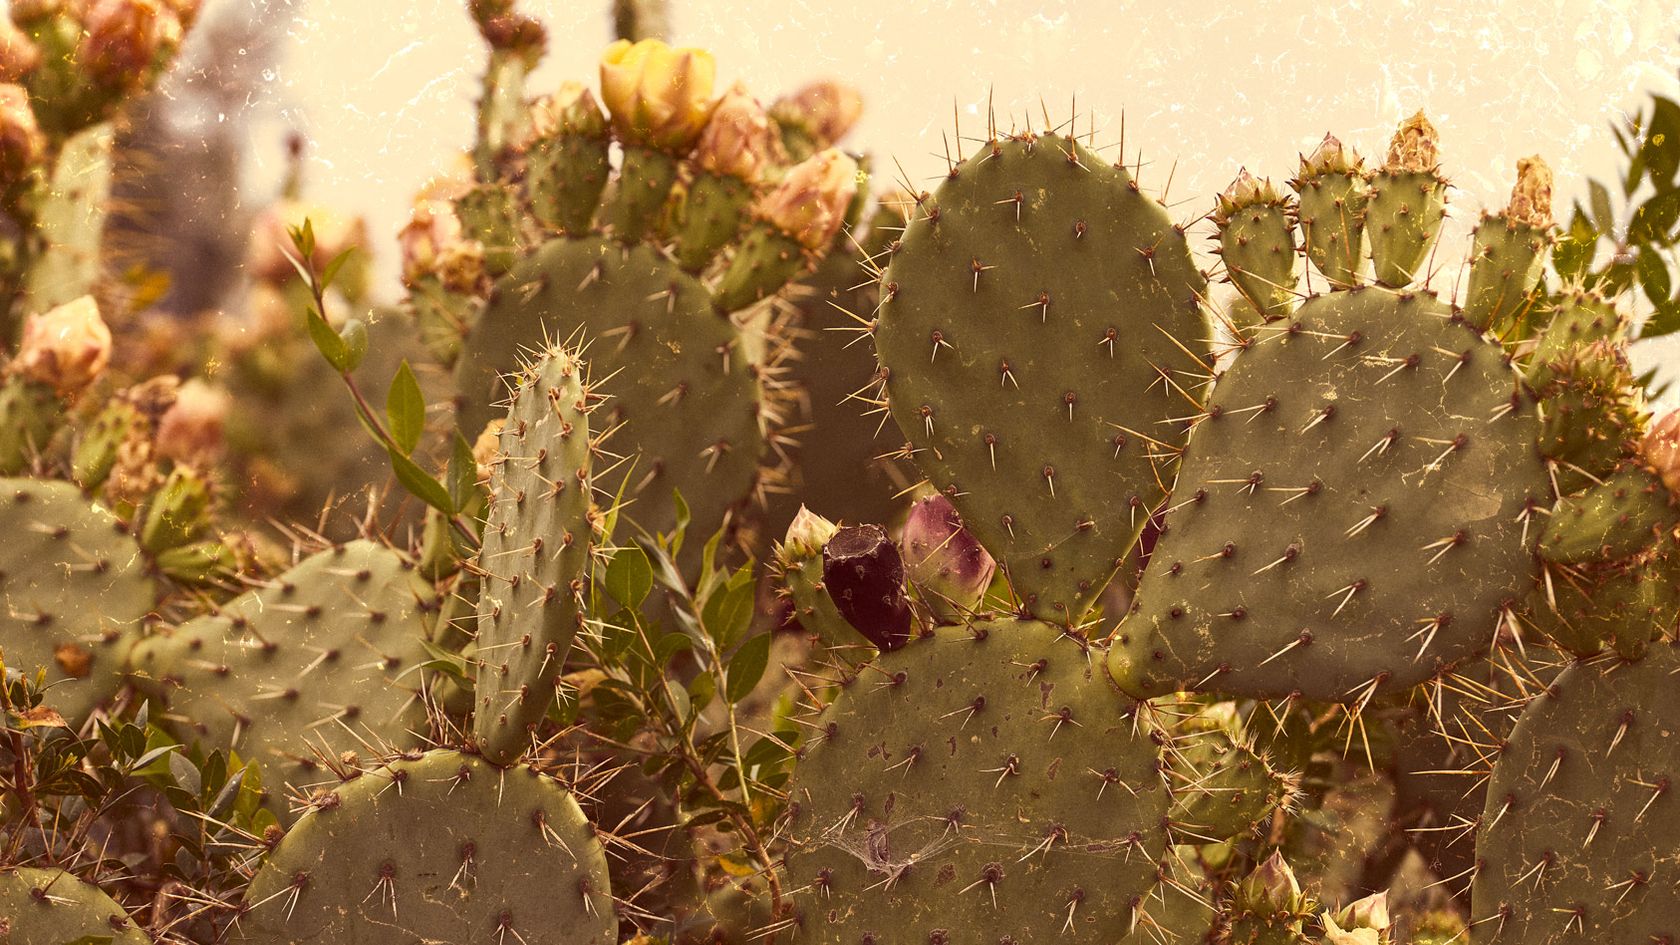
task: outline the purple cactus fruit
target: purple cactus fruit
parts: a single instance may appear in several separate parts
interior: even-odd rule
[[[904,526],[901,543],[904,553],[908,578],[941,623],[956,623],[978,609],[996,570],[996,562],[964,526],[958,512],[943,494],[935,494],[914,502]]]
[[[905,589],[905,567],[897,547],[879,525],[840,527],[823,548],[823,582],[840,615],[855,629],[883,652],[903,647],[911,636],[911,613]]]

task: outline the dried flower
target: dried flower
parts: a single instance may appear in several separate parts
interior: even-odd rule
[[[1439,134],[1421,109],[1402,123],[1391,140],[1387,157],[1383,170],[1390,173],[1434,173],[1439,166]]]
[[[1507,212],[1507,217],[1510,221],[1524,224],[1539,229],[1549,229],[1553,224],[1552,206],[1553,172],[1539,154],[1517,161],[1517,177]]]
[[[20,29],[9,19],[0,16],[0,81],[15,82],[32,72],[41,62],[41,51],[25,32]]]
[[[453,204],[435,200],[416,204],[410,221],[399,233],[404,282],[411,285],[428,276],[435,276],[451,291],[469,293],[478,290],[485,277],[483,245],[478,241],[467,239]]]
[[[826,79],[811,83],[776,102],[772,110],[780,121],[797,125],[811,138],[814,147],[820,149],[830,147],[843,138],[858,121],[863,111],[863,99],[856,88],[841,82]]]
[[[84,31],[77,52],[78,61],[91,77],[109,88],[128,89],[142,84],[150,75],[159,53],[178,46],[182,35],[182,24],[174,10],[159,0],[96,0],[85,18]]]
[[[737,83],[718,103],[700,136],[696,149],[696,160],[702,168],[718,175],[734,177],[750,184],[758,181],[768,166],[778,162],[779,142],[768,115],[758,101]]]

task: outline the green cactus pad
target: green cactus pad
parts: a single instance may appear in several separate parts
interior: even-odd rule
[[[137,545],[113,516],[92,504],[70,483],[0,478],[0,531],[9,536],[0,549],[0,588],[5,605],[0,617],[0,646],[8,667],[28,674],[45,667],[51,684],[46,702],[76,725],[121,686],[120,667],[126,650],[136,636],[140,619],[153,608],[156,593]]]
[[[31,868],[0,871],[0,941],[8,945],[75,945],[79,943],[97,943],[101,945],[149,945],[151,938],[131,921],[125,910],[100,889],[63,870]]]
[[[581,596],[591,543],[589,426],[581,363],[569,352],[556,350],[544,354],[519,380],[500,439],[490,485],[491,497],[477,569],[484,581],[478,598],[477,649],[479,664],[476,692],[475,734],[481,750],[494,762],[508,765],[532,747],[531,731],[555,702],[565,659],[584,617]]]
[[[625,247],[607,239],[552,239],[499,283],[478,327],[465,344],[456,374],[462,395],[458,422],[470,438],[506,408],[506,375],[518,371],[522,357],[552,341],[577,341],[593,377],[608,398],[594,419],[598,429],[618,428],[611,439],[611,450],[629,459],[596,483],[607,494],[617,494],[624,478],[625,516],[649,531],[667,531],[677,522],[672,490],[680,490],[699,534],[711,534],[732,510],[753,495],[766,447],[757,367],[745,334],[714,309],[706,289],[651,246]]]
[[[1307,256],[1318,270],[1337,288],[1350,287],[1358,283],[1364,248],[1364,214],[1367,198],[1367,186],[1360,173],[1332,172],[1303,177],[1294,183],[1299,196],[1298,215]]]
[[[1369,240],[1376,281],[1386,286],[1401,289],[1419,280],[1444,218],[1446,182],[1433,172],[1382,171],[1372,176],[1364,226]]]
[[[438,595],[405,558],[383,545],[360,540],[317,553],[279,577],[228,602],[218,613],[201,617],[137,644],[130,661],[138,682],[168,700],[166,719],[182,736],[195,736],[209,747],[232,748],[280,773],[276,783],[310,770],[312,749],[364,741],[398,747],[414,744],[425,718],[420,698],[420,665],[430,657],[424,647]]]
[[[790,786],[789,888],[797,889],[802,940],[836,945],[1027,942],[1113,942],[1129,932],[1133,908],[1153,886],[1167,839],[1165,822],[1170,800],[1149,726],[1133,716],[1130,704],[1102,679],[1095,652],[1050,624],[1000,619],[936,631],[882,657],[859,675],[817,721]]]
[[[1190,732],[1175,738],[1170,756],[1175,802],[1171,815],[1176,836],[1184,843],[1215,843],[1246,835],[1257,827],[1269,828],[1273,813],[1291,806],[1296,790],[1295,779],[1274,771],[1264,754],[1224,730]]]
[[[611,945],[616,939],[616,923],[603,848],[572,795],[558,781],[528,768],[499,769],[476,757],[441,750],[408,757],[367,772],[320,797],[279,842],[256,875],[245,897],[246,912],[229,933],[229,941],[273,945],[326,942],[336,945],[461,945],[500,942],[565,942],[569,945]]]
[[[1171,479],[1156,441],[1176,441],[1174,420],[1190,412],[1182,390],[1198,388],[1209,332],[1196,302],[1206,288],[1180,232],[1157,201],[1140,193],[1130,175],[1065,137],[1047,135],[990,141],[957,167],[916,213],[882,278],[884,299],[874,337],[894,418],[923,473],[952,499],[967,526],[1004,567],[1024,612],[1064,625],[1077,621],[1118,568]]]
[[[1469,264],[1468,290],[1465,307],[1466,319],[1482,331],[1491,329],[1503,337],[1526,313],[1531,301],[1530,294],[1540,275],[1550,241],[1547,232],[1528,224],[1519,222],[1503,213],[1484,216],[1473,233],[1473,254]]]
[[[1297,693],[1315,701],[1356,702],[1380,692],[1408,689],[1488,646],[1500,615],[1537,573],[1532,548],[1542,526],[1527,514],[1549,503],[1550,489],[1538,452],[1536,411],[1500,349],[1457,320],[1433,297],[1369,288],[1318,297],[1304,304],[1293,319],[1268,326],[1220,379],[1186,450],[1164,532],[1141,583],[1135,612],[1122,623],[1109,665],[1123,689],[1142,697],[1203,685],[1228,695],[1276,697]]]
[[[1540,545],[1540,551],[1548,560],[1562,563],[1613,562],[1630,558],[1656,545],[1658,538],[1680,526],[1680,501],[1654,472],[1640,465],[1629,464],[1602,483],[1560,501],[1552,513]]]
[[[1633,665],[1611,658],[1579,663],[1564,671],[1524,712],[1493,769],[1476,849],[1482,863],[1473,888],[1474,942],[1529,945],[1564,943],[1654,943],[1680,940],[1680,903],[1675,874],[1680,854],[1680,800],[1671,784],[1680,771],[1680,736],[1673,723],[1680,715],[1680,650],[1672,643],[1655,646],[1648,657]]]

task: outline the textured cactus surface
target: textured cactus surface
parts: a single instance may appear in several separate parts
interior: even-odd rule
[[[133,924],[126,912],[102,890],[63,870],[34,868],[19,868],[0,872],[0,940],[9,945],[74,945],[80,943],[107,945],[149,945],[151,938]]]
[[[1474,942],[1540,945],[1580,942],[1653,943],[1680,940],[1680,895],[1675,874],[1680,862],[1680,818],[1672,782],[1680,768],[1680,738],[1673,721],[1680,716],[1680,651],[1671,643],[1656,646],[1642,662],[1629,664],[1613,658],[1577,663],[1559,676],[1524,712],[1495,764],[1477,840],[1478,870],[1473,891]]]
[[[500,437],[478,567],[481,577],[478,612],[475,736],[481,749],[493,762],[510,763],[532,746],[530,730],[554,704],[567,653],[584,618],[582,594],[591,544],[590,507],[590,433],[581,362],[561,349],[545,353],[521,375]]]
[[[1024,611],[1057,624],[1075,622],[1108,582],[1162,497],[1163,472],[1152,438],[1174,439],[1167,422],[1186,413],[1181,388],[1208,371],[1193,352],[1206,350],[1208,331],[1196,302],[1205,286],[1164,206],[1140,192],[1130,174],[1066,137],[1045,135],[987,141],[919,206],[882,278],[883,298],[875,339],[893,416],[908,441],[907,449],[934,486],[952,499],[967,526],[1004,567]]]
[[[436,593],[405,557],[382,545],[360,540],[317,553],[275,579],[227,603],[220,610],[143,641],[134,648],[131,667],[141,683],[168,700],[166,719],[185,737],[195,736],[209,747],[232,748],[277,770],[276,784],[307,770],[312,750],[345,742],[404,747],[414,743],[416,726],[423,725],[420,665],[429,657],[424,645],[437,604]]]
[[[790,786],[792,848],[789,886],[807,891],[800,897],[802,940],[830,943],[1115,941],[1131,929],[1132,908],[1152,886],[1167,842],[1165,820],[1170,799],[1157,767],[1161,759],[1146,724],[1132,717],[1128,703],[1103,682],[1093,652],[1050,624],[1003,619],[939,631],[883,656],[861,674],[820,718]]]
[[[90,504],[72,484],[0,478],[0,527],[9,538],[0,546],[0,589],[6,606],[0,617],[0,644],[8,668],[28,673],[45,666],[51,686],[47,702],[68,719],[78,722],[120,687],[122,662],[137,636],[140,619],[151,610],[156,596],[137,545],[112,515]]]
[[[451,943],[562,941],[579,945],[611,945],[616,926],[604,852],[573,796],[556,780],[528,768],[498,769],[479,758],[439,749],[370,770],[321,797],[276,846],[254,878],[246,896],[247,910],[229,939],[271,945],[330,941],[342,945],[384,945],[396,942]]]
[[[670,530],[676,519],[672,490],[680,490],[698,527],[712,530],[755,490],[766,443],[760,417],[760,392],[748,336],[713,308],[707,289],[650,246],[625,247],[608,239],[551,240],[499,282],[478,326],[464,346],[457,374],[463,396],[460,426],[472,436],[507,403],[504,375],[516,372],[523,356],[551,340],[579,345],[593,376],[609,397],[595,419],[598,429],[618,428],[610,441],[613,452],[631,458],[597,484],[611,495],[627,477],[625,515],[650,531]]]
[[[1134,695],[1154,696],[1190,685],[1230,694],[1273,697],[1297,693],[1325,701],[1356,701],[1378,692],[1412,687],[1489,645],[1500,616],[1537,572],[1532,548],[1541,527],[1528,521],[1531,507],[1549,504],[1549,484],[1535,445],[1538,429],[1535,407],[1497,346],[1481,339],[1432,297],[1370,288],[1318,297],[1302,305],[1292,319],[1267,326],[1220,379],[1187,447],[1167,524],[1109,662],[1117,680]]]

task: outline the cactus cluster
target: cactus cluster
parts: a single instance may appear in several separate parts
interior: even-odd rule
[[[1442,278],[1448,195],[1440,134],[1421,112],[1402,122],[1379,165],[1328,134],[1281,187],[1253,164],[1189,222],[1072,127],[969,133],[930,191],[871,196],[862,158],[834,147],[860,113],[856,93],[822,82],[764,106],[740,85],[715,94],[711,55],[649,39],[608,46],[594,89],[573,81],[531,99],[547,33],[512,0],[470,0],[488,57],[466,177],[430,184],[398,239],[407,298],[400,310],[369,310],[364,228],[287,198],[262,215],[249,260],[256,316],[192,344],[160,375],[100,286],[110,124],[165,63],[193,14],[185,0],[13,3],[1,50],[0,208],[11,356],[0,370],[0,592],[0,939],[29,943],[592,942],[1016,945],[1033,942],[1386,945],[1396,942],[1669,942],[1680,934],[1672,810],[1680,565],[1680,413],[1656,421],[1628,354],[1637,328],[1616,288],[1554,251],[1551,170],[1522,157],[1509,202],[1477,222],[1459,280]],[[344,519],[371,456],[390,481]]]

